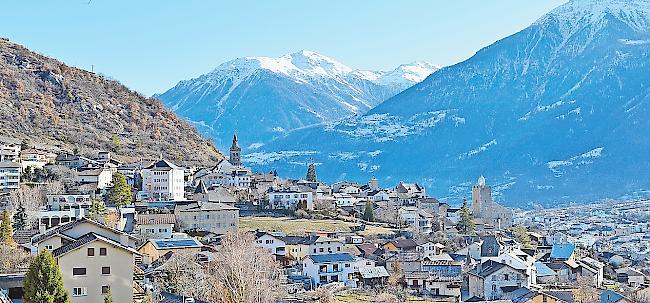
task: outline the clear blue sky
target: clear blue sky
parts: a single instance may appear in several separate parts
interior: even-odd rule
[[[3,3],[0,12],[0,35],[49,56],[88,70],[94,65],[95,71],[108,75],[147,95],[166,90],[181,80],[198,76],[231,59],[244,56],[276,56],[304,49],[315,51],[336,59],[353,68],[386,70],[416,60],[425,60],[435,64],[450,65],[466,59],[482,47],[525,28],[546,12],[567,0],[524,1],[520,0],[415,0],[403,1],[357,0],[289,1],[279,0],[237,1],[105,0],[70,0],[64,1],[20,0]]]

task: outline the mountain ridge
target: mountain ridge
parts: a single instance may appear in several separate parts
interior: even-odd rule
[[[493,183],[497,198],[512,206],[559,203],[648,194],[648,175],[650,143],[643,133],[650,132],[650,125],[647,120],[650,86],[648,57],[650,53],[650,31],[646,25],[648,19],[647,0],[621,6],[622,1],[571,1],[541,17],[529,27],[483,48],[467,60],[441,69],[421,82],[380,104],[365,114],[323,127],[293,133],[249,154],[245,160],[261,168],[276,168],[280,171],[299,177],[309,156],[320,162],[318,175],[329,181],[348,179],[363,181],[374,175],[383,182],[416,181],[428,187],[427,192],[456,204],[469,194],[472,180],[479,175],[486,175]],[[565,22],[562,16],[580,22]],[[310,142],[310,138],[319,138],[318,142]]]
[[[386,72],[355,70],[329,57],[310,51],[304,50],[278,57],[242,57],[221,64],[210,72],[189,80],[184,80],[164,93],[155,95],[170,108],[193,123],[205,134],[225,146],[232,133],[240,133],[244,145],[265,143],[268,139],[281,136],[292,130],[312,125],[334,121],[352,115],[364,113],[374,106],[426,77],[439,67],[422,61],[401,65],[393,70]],[[249,125],[242,123],[241,118],[246,119]]]

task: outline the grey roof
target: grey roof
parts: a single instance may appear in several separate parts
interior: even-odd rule
[[[56,258],[94,241],[99,240],[110,244],[114,246],[131,252],[135,254],[139,254],[138,252],[127,246],[121,244],[112,240],[91,232],[83,236],[68,244],[58,248],[52,251],[52,255]]]
[[[309,245],[313,244],[318,240],[319,236],[311,235],[309,236],[290,236],[282,237],[282,240],[288,245]]]
[[[471,274],[485,278],[489,276],[508,265],[491,260],[489,260],[481,264],[481,268],[480,272],[478,272],[478,268],[470,272],[470,274]]]
[[[175,216],[172,214],[139,214],[141,215],[137,215],[137,224],[140,225],[165,224],[175,224],[176,222]]]
[[[32,238],[32,243],[37,243],[52,236],[57,234],[61,234],[65,231],[71,229],[76,226],[85,222],[87,222],[108,230],[121,235],[126,233],[119,230],[113,228],[92,220],[86,217],[58,226],[54,228],[50,229],[44,233],[36,236]],[[135,237],[128,235],[130,238],[135,239]],[[64,233],[63,235],[67,237]]]
[[[312,259],[315,263],[321,263],[342,262],[353,261],[354,257],[348,253],[339,253],[335,254],[331,254],[313,255],[308,255],[308,257]]]
[[[199,180],[199,183],[198,183],[194,192],[195,193],[206,193],[208,192],[206,187],[203,181],[201,180]]]
[[[373,278],[389,277],[390,276],[386,269],[382,266],[379,266],[375,267],[361,267],[358,269],[360,274],[364,279]]]
[[[228,205],[223,203],[205,202],[193,202],[188,204],[182,205],[176,205],[176,210],[182,212],[205,211],[233,210],[238,210],[238,208],[233,206]]]
[[[174,164],[169,161],[164,159],[161,159],[155,162],[144,168],[147,169],[166,170],[177,169],[182,170],[184,169]]]

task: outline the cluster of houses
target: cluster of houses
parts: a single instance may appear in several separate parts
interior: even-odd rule
[[[114,158],[110,152],[99,152],[94,158],[66,153],[57,154],[33,149],[21,150],[20,145],[2,145],[0,151],[0,192],[6,193],[20,188],[20,175],[29,167],[63,166],[75,172],[77,187],[67,193],[46,195],[46,204],[36,212],[34,225],[14,232],[14,237],[20,248],[33,254],[48,249],[56,260],[73,303],[101,302],[110,289],[114,302],[141,302],[153,286],[154,281],[164,274],[166,261],[178,253],[194,255],[199,262],[208,262],[219,248],[221,236],[239,229],[240,210],[259,214],[274,213],[287,215],[299,210],[309,212],[335,208],[336,213],[357,218],[357,225],[346,232],[324,230],[293,234],[272,230],[253,230],[256,246],[267,249],[285,270],[287,287],[299,291],[308,291],[334,283],[350,288],[382,288],[389,283],[400,285],[412,294],[445,302],[572,302],[579,287],[600,289],[602,302],[630,302],[628,296],[604,289],[614,284],[642,295],[650,295],[647,277],[642,271],[629,266],[618,266],[613,277],[607,275],[609,260],[561,233],[528,232],[529,242],[523,243],[513,231],[513,211],[495,202],[485,178],[481,176],[472,188],[471,204],[467,206],[472,215],[475,231],[465,235],[456,228],[463,210],[428,196],[424,188],[417,184],[401,182],[393,188],[382,188],[374,177],[365,184],[350,182],[325,183],[312,180],[282,180],[276,172],[255,173],[241,163],[241,150],[234,135],[229,157],[210,167],[180,167],[165,158],[126,164]],[[134,204],[118,207],[109,204],[103,216],[90,213],[94,203],[103,200],[117,173],[124,176],[133,190]],[[0,298],[21,299],[23,273],[0,274]],[[379,237],[362,232],[365,227],[376,223],[360,220],[368,206],[393,233]],[[179,302],[173,294],[165,293],[167,302]]]

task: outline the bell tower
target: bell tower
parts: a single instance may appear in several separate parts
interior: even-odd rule
[[[238,139],[236,133],[233,136],[232,144],[230,148],[230,156],[229,161],[232,165],[236,166],[240,166],[241,164],[241,149],[238,144]]]

